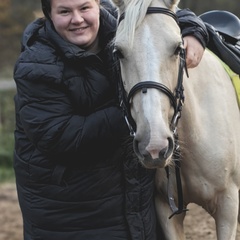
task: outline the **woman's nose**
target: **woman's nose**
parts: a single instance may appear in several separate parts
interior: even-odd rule
[[[84,21],[84,19],[80,12],[76,11],[77,12],[73,12],[72,18],[71,22],[72,20],[72,23],[80,23]]]

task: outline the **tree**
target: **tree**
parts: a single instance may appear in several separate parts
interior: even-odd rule
[[[20,51],[20,44],[22,33],[27,24],[34,19],[33,9],[40,8],[40,1],[24,0],[18,1],[20,0],[0,0],[0,13],[1,11],[0,20],[0,48],[1,52],[0,57],[0,72],[4,67],[9,66],[13,66]]]

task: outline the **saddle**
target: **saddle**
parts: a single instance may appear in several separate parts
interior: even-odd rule
[[[240,75],[240,19],[233,14],[227,11],[218,10],[215,10],[204,13],[199,16],[205,24],[208,31],[209,36],[209,40],[207,48],[217,55],[220,59],[230,67],[232,71]]]

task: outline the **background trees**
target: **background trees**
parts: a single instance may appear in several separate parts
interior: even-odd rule
[[[12,67],[16,59],[16,58],[20,51],[20,41],[23,29],[25,28],[28,23],[34,19],[34,11],[40,8],[40,0],[35,1],[29,0],[1,0],[0,3],[0,51],[1,52],[0,57],[0,72],[5,72],[4,68],[8,67]]]

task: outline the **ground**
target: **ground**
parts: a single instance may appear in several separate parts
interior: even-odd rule
[[[23,240],[22,233],[22,221],[17,199],[15,185],[11,183],[6,184],[0,184],[0,229],[1,227],[0,236],[0,240]],[[216,240],[215,228],[213,219],[202,209],[194,204],[190,204],[188,207],[190,211],[187,214],[185,221],[186,240]],[[240,240],[240,226],[239,226],[236,240]]]

